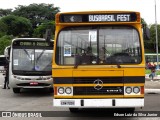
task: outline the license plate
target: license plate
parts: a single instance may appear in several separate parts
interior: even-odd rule
[[[30,85],[38,85],[38,83],[36,82],[31,82]]]
[[[61,101],[61,105],[75,105],[75,101]]]

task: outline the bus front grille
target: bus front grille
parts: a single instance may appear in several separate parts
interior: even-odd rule
[[[99,80],[98,79],[102,81],[104,83],[124,83],[123,78],[124,77],[86,77],[78,78],[80,77],[76,78],[75,76],[74,80],[74,84],[93,84],[95,80]]]
[[[76,87],[72,88],[74,89],[73,95],[123,95],[124,93],[123,87],[117,86],[119,87],[111,87],[105,86],[101,88],[99,87],[100,88],[90,87]]]
[[[36,85],[30,85],[30,83],[20,83],[16,85],[19,86],[50,86],[50,84],[44,83],[39,83]]]

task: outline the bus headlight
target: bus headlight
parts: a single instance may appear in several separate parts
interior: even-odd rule
[[[69,87],[68,86],[65,90],[66,95],[67,94],[71,94],[72,93],[72,89]]]
[[[128,95],[129,94],[132,92],[132,88],[130,87],[126,87],[125,91]]]
[[[60,94],[64,94],[64,88],[63,87],[59,87],[58,90],[59,95]]]
[[[136,94],[140,92],[140,88],[138,87],[134,87],[133,90],[134,93]]]

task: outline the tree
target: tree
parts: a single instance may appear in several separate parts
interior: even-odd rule
[[[0,37],[1,37],[6,34],[7,29],[7,25],[3,22],[0,20]]]
[[[146,20],[145,22],[144,18],[141,18],[141,24],[143,24],[147,25]]]
[[[153,42],[150,40],[145,40],[144,38],[144,42],[145,52],[150,52],[148,53],[153,52]],[[145,18],[141,18],[141,23],[143,26],[144,27],[148,27],[149,29],[149,27],[145,20],[143,19]]]
[[[0,9],[0,18],[8,15],[11,14],[12,10],[13,9]]]
[[[27,18],[15,16],[13,15],[8,15],[10,16],[6,16],[2,18],[1,17],[1,21],[7,25],[7,29],[6,33],[7,35],[20,36],[20,37],[26,35],[24,36],[28,35],[32,28],[32,26],[30,22],[31,21],[27,19]]]
[[[150,42],[150,47],[151,49],[155,49],[156,47],[156,37],[155,24],[152,24],[150,28],[151,37]],[[158,40],[160,41],[160,25],[157,25],[158,36]],[[158,44],[158,48],[160,48],[160,43],[159,41]]]
[[[42,38],[44,35],[46,31],[46,29],[51,29],[51,32],[54,33],[55,29],[55,22],[53,21],[51,22],[43,23],[37,27],[34,31],[33,35],[34,37],[38,37]],[[53,39],[53,36],[52,37]]]
[[[0,55],[5,53],[4,52],[5,47],[9,46],[11,43],[12,38],[13,40],[13,36],[9,35],[11,36],[6,35],[0,38]]]
[[[31,21],[33,29],[37,28],[37,27],[43,23],[49,22],[50,21],[54,21],[55,17],[55,15],[58,11],[59,13],[59,9],[58,7],[54,7],[54,5],[52,4],[46,4],[42,3],[40,4],[31,4],[28,6],[24,6],[20,5],[16,8],[15,9],[13,12],[14,15],[21,16],[27,18]]]

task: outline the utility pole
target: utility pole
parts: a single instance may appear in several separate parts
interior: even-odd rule
[[[158,38],[157,25],[157,19],[156,6],[156,0],[155,1],[155,24],[156,38],[156,47],[157,61],[157,70],[159,70],[159,62],[158,49]]]

